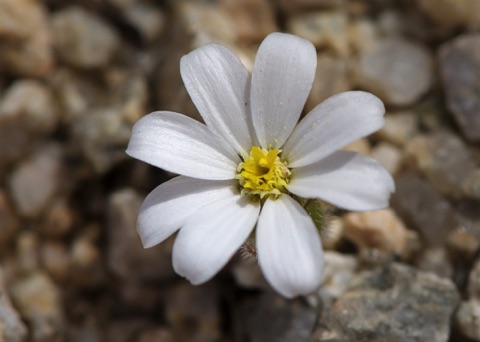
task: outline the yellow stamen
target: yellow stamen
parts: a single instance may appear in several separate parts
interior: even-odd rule
[[[238,173],[236,177],[239,181],[242,188],[242,194],[258,195],[261,199],[267,195],[271,195],[277,197],[282,193],[286,192],[285,188],[289,180],[291,173],[284,162],[279,158],[280,150],[268,150],[255,146],[251,150],[250,155],[246,157],[242,163],[240,163],[237,169]]]

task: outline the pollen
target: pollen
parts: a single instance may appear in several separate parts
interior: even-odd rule
[[[269,195],[277,197],[287,192],[286,187],[290,179],[291,173],[286,164],[280,157],[281,150],[268,150],[255,146],[251,150],[250,154],[238,165],[236,178],[242,188],[242,194],[258,195],[261,199]]]

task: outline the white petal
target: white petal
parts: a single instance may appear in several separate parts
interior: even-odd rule
[[[137,222],[137,229],[145,249],[151,247],[163,241],[179,229],[187,220],[191,216],[204,206],[216,201],[237,196],[231,181],[219,181],[203,180],[181,176],[178,176],[160,185],[151,192],[146,198],[141,207]]]
[[[323,271],[323,251],[318,233],[311,219],[300,205],[289,196],[285,195],[275,200],[269,199],[265,202],[258,221],[256,237],[259,261],[260,266],[267,280],[276,291],[289,298],[302,294],[307,294],[317,289],[321,282]]]
[[[313,109],[295,128],[283,149],[283,156],[289,160],[289,166],[294,168],[311,164],[318,161],[346,145],[360,138],[368,135],[380,129],[384,124],[384,106],[380,99],[369,93],[358,91],[351,91],[332,96]]]
[[[383,209],[388,206],[389,198],[395,187],[392,177],[377,161],[353,152],[345,151],[338,151],[317,163],[292,170],[292,178],[287,187],[290,192],[305,198],[318,198],[345,209],[358,211]]]
[[[206,126],[197,121],[177,113],[163,111],[151,113],[139,120],[132,128],[132,135],[126,153],[133,157],[168,171],[195,178],[216,180],[233,179],[235,175],[237,165],[240,161],[239,157],[219,138]]]
[[[251,122],[248,114],[249,89],[250,81],[248,72],[238,58],[229,50],[221,45],[209,44],[193,51],[181,59],[181,73],[184,83],[189,94],[203,118],[206,124],[220,135],[237,151],[245,155],[249,153],[252,145],[252,138],[250,132]]]
[[[251,91],[251,102],[252,118],[257,137],[262,147],[278,148],[282,146],[298,120],[312,85],[316,68],[316,51],[313,45],[308,41],[289,34],[272,33],[261,44],[256,57],[253,69]]]
[[[260,207],[259,203],[250,202],[247,197],[235,197],[214,202],[204,207],[188,219],[187,223],[180,230],[175,241],[173,249],[173,267],[178,274],[184,276],[194,285],[204,283],[213,277],[229,260],[248,237],[252,230],[258,217]]]

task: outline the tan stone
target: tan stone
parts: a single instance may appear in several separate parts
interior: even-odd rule
[[[480,27],[480,2],[477,0],[419,0],[417,2],[420,8],[431,18],[438,23],[447,27],[464,26],[474,29]]]
[[[385,126],[374,135],[381,140],[385,140],[399,146],[403,146],[416,134],[418,130],[417,123],[417,119],[414,112],[402,111],[403,112],[389,113],[385,115]]]
[[[15,75],[39,77],[46,76],[50,71],[53,65],[52,40],[48,25],[46,11],[41,2],[33,0],[0,0],[0,48],[2,52],[0,55],[0,64],[5,64],[7,71]]]
[[[236,41],[244,43],[251,42],[261,42],[269,33],[279,31],[275,21],[273,9],[267,0],[245,0],[241,1],[235,0],[222,0],[220,4],[221,8],[230,16],[233,23],[236,37]]]
[[[364,18],[361,19],[350,21],[348,28],[349,40],[352,49],[356,52],[365,52],[374,49],[379,39],[379,35],[378,28],[372,20]]]
[[[480,246],[480,242],[472,233],[465,229],[461,227],[455,229],[450,232],[447,238],[447,246],[455,255],[467,260],[471,260],[475,255]],[[480,293],[480,285],[479,287],[479,295]]]
[[[346,237],[351,240],[357,245],[359,249],[375,249],[387,253],[394,253],[402,255],[408,251],[407,246],[411,238],[415,238],[416,233],[407,229],[403,223],[393,210],[389,209],[382,210],[356,213],[349,213],[344,216],[346,230],[345,233]]]
[[[12,300],[23,318],[28,322],[31,329],[32,340],[37,341],[56,341],[60,334],[61,327],[63,327],[63,313],[61,303],[61,294],[59,289],[46,273],[42,272],[36,272],[15,282],[10,289]]]
[[[318,12],[307,12],[296,15],[290,18],[287,23],[287,28],[289,32],[304,38],[312,42],[318,48],[325,48],[340,56],[345,56],[349,55],[348,24],[348,15],[343,11],[320,11]]]
[[[360,153],[364,155],[369,155],[371,152],[371,147],[369,141],[365,138],[361,138],[349,144],[342,148],[342,150],[349,151]]]
[[[392,174],[396,174],[399,170],[401,166],[403,156],[402,152],[399,148],[392,144],[385,142],[380,142],[372,151],[371,156],[376,160],[382,164],[385,168],[388,171]]]
[[[305,108],[305,112],[308,112],[320,103],[331,96],[350,90],[352,88],[350,83],[349,72],[349,60],[346,58],[335,58],[329,54],[324,53],[318,55],[316,73],[312,87],[312,88],[306,102]]]

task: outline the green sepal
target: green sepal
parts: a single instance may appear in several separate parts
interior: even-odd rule
[[[321,201],[317,199],[307,199],[301,198],[297,196],[296,199],[299,204],[305,209],[307,213],[312,219],[319,233],[325,228],[325,210],[322,205]]]

